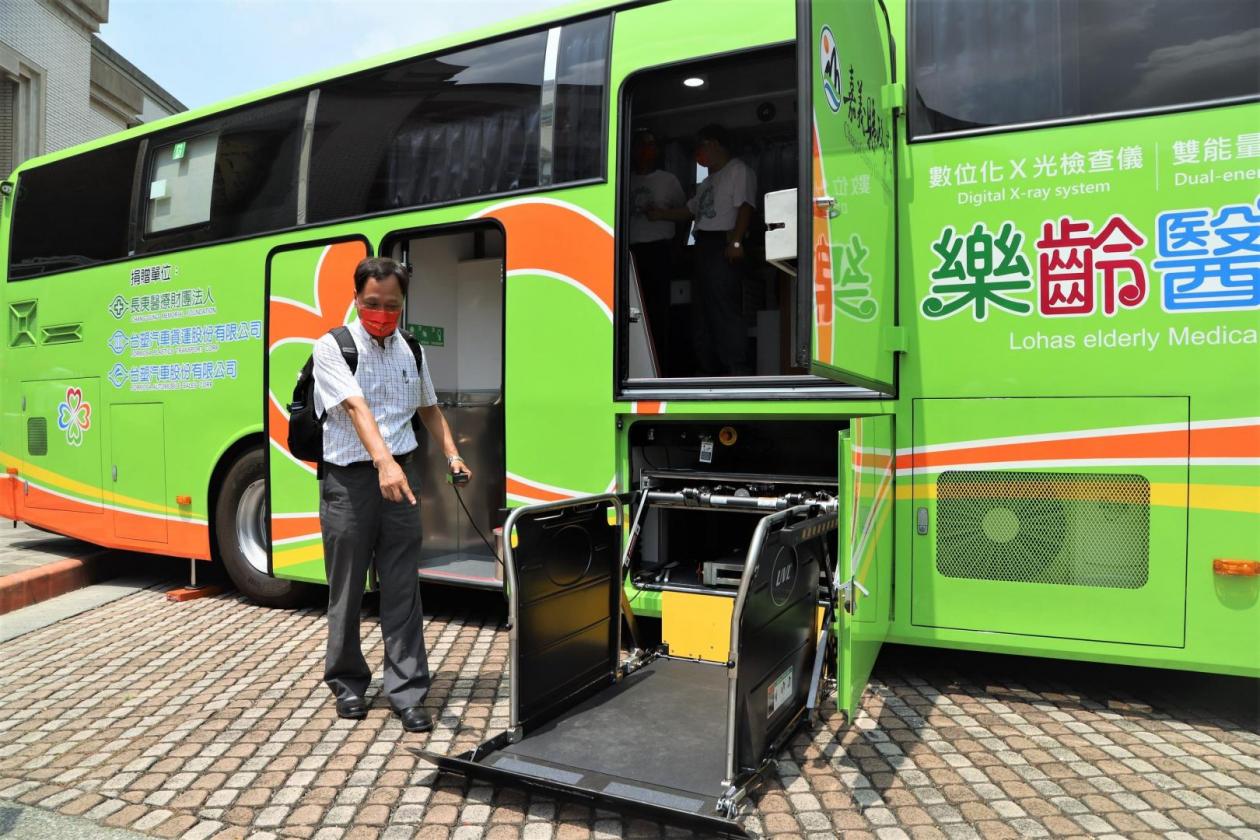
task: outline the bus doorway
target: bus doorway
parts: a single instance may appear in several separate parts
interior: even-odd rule
[[[480,225],[396,233],[388,237],[380,250],[407,264],[413,273],[405,311],[406,328],[421,342],[437,396],[460,451],[477,475],[472,483],[459,489],[447,482],[448,466],[442,452],[423,431],[417,436],[424,459],[421,507],[423,544],[420,562],[422,580],[465,586],[502,588],[502,578],[494,544],[494,529],[501,524],[506,495],[503,384],[504,265],[504,235],[496,225]]]

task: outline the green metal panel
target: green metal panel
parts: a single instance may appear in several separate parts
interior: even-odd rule
[[[47,429],[47,452],[41,456],[28,455],[29,467],[22,471],[21,505],[28,508],[83,513],[100,513],[102,509],[101,473],[102,455],[100,418],[97,413],[99,405],[99,379],[92,377],[21,382],[20,411],[21,437],[15,435],[14,443],[25,449],[32,441],[27,432],[33,419]],[[65,493],[51,479],[54,475],[80,492],[72,494]]]
[[[810,4],[809,38],[797,45],[810,54],[812,121],[802,116],[802,126],[812,126],[812,138],[801,145],[812,150],[811,215],[798,221],[809,226],[810,253],[800,253],[798,261],[802,275],[812,278],[812,368],[817,374],[893,392],[894,352],[897,348],[895,300],[896,268],[896,149],[892,111],[892,45],[886,17],[877,0],[814,0]]]
[[[1166,646],[1184,644],[1187,475],[1189,450],[1188,401],[1182,398],[920,400],[915,403],[914,520],[928,527],[913,537],[913,620],[916,625]],[[1119,416],[1134,426],[1159,430],[1159,458],[1141,460],[1132,455],[1137,444],[1130,433],[1097,436],[1093,432]],[[980,427],[1020,431],[1018,441],[978,437]]]
[[[111,439],[110,472],[114,496],[129,499],[137,498],[159,500],[166,498],[166,475],[164,409],[161,403],[113,404],[110,409],[110,435]],[[167,519],[162,515],[115,516],[114,532],[118,537],[164,543],[168,540]]]
[[[835,627],[839,643],[837,704],[851,720],[856,715],[865,686],[890,627],[893,549],[892,517],[894,490],[893,449],[893,416],[854,419],[849,430],[841,435],[839,474],[840,495],[838,559],[840,579],[844,590],[843,607],[837,613]]]

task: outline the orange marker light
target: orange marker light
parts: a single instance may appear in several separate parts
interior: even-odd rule
[[[18,475],[19,471],[17,467],[6,467],[6,474],[11,475]]]
[[[191,505],[192,500],[190,495],[177,495],[176,500],[177,504],[181,506],[187,506]]]
[[[738,438],[738,434],[735,428],[730,426],[726,426],[721,429],[718,436],[719,442],[725,446],[731,446],[735,444]]]
[[[1260,576],[1260,561],[1233,559],[1214,559],[1213,564],[1213,570],[1216,574],[1234,576]]]

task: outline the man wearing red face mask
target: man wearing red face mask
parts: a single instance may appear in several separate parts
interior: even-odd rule
[[[452,473],[472,475],[458,454],[449,426],[439,408],[426,364],[417,365],[415,354],[397,329],[409,280],[407,269],[389,258],[369,258],[360,262],[354,273],[356,320],[348,328],[358,353],[356,368],[352,373],[333,335],[327,333],[314,344],[315,412],[326,415],[323,431],[324,474],[321,483],[320,518],[329,595],[325,681],[335,695],[338,716],[358,720],[367,716],[366,692],[372,675],[360,647],[360,606],[369,565],[375,563],[380,586],[380,622],[384,643],[384,695],[408,732],[431,730],[433,721],[422,706],[430,684],[417,573],[421,536],[418,504],[420,460],[410,418],[416,415],[435,442],[442,447]]]

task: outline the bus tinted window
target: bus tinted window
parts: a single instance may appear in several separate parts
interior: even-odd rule
[[[561,32],[556,75],[556,107],[554,140],[553,183],[560,183],[598,177],[603,174],[602,160],[604,155],[603,119],[607,53],[609,44],[609,18],[603,17],[565,26]]]
[[[310,174],[308,220],[319,221],[537,186],[540,100],[546,33],[537,33],[438,57],[431,57],[357,75],[320,88]]]
[[[243,236],[296,225],[296,184],[301,130],[306,98],[302,95],[249,108],[199,123],[180,126],[155,138],[151,146],[143,195],[145,228],[139,251],[151,251]]]
[[[20,174],[14,211],[8,279],[19,279],[120,258],[126,256],[131,197],[138,147],[137,141],[115,144],[27,170]]]
[[[1179,105],[1260,94],[1260,5],[1253,0],[1142,0],[918,0],[912,9],[913,44],[911,123],[914,136]]]

